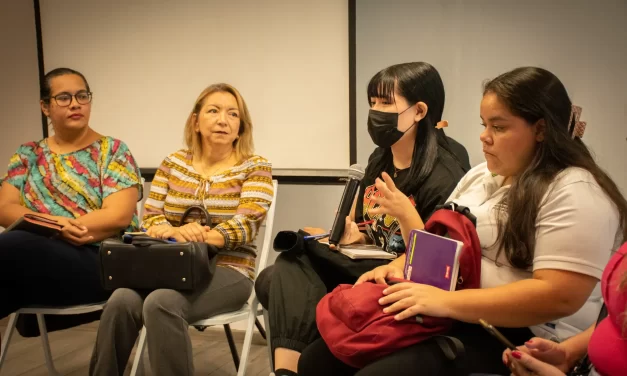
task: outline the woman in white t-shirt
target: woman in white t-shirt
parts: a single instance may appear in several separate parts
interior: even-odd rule
[[[419,314],[456,319],[458,323],[450,334],[464,342],[466,354],[461,364],[448,361],[437,344],[429,340],[382,358],[360,370],[351,368],[334,358],[322,340],[312,344],[303,352],[299,365],[299,375],[324,374],[328,376],[354,374],[362,376],[383,374],[406,375],[450,375],[462,369],[462,373],[487,373],[510,374],[500,359],[504,347],[477,324],[480,318],[499,328],[513,343],[523,343],[534,334],[550,338],[561,339],[589,326],[596,318],[600,304],[597,283],[611,254],[627,236],[627,202],[609,176],[599,168],[581,138],[586,124],[579,121],[581,109],[573,105],[562,83],[550,71],[526,66],[506,73],[486,83],[480,110],[483,129],[480,136],[486,161],[467,173],[448,200],[468,207],[477,218],[477,230],[483,251],[481,289],[450,292],[426,285],[403,283],[388,287],[379,301],[386,313],[396,313],[396,320],[402,320]],[[404,238],[411,229],[424,228],[423,221],[386,174],[376,184],[384,196],[378,199],[378,212],[398,217]],[[363,275],[357,283],[373,280],[380,284],[390,277],[402,277],[405,257],[401,256],[390,264],[379,267]]]

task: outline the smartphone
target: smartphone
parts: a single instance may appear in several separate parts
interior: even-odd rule
[[[487,331],[497,339],[510,350],[516,350],[516,346],[514,345],[493,326],[484,320],[479,318],[479,322],[483,328]]]

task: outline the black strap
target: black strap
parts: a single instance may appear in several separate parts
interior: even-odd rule
[[[588,354],[586,354],[575,367],[567,376],[584,376],[589,374],[592,369],[592,365]],[[601,321],[607,317],[608,313],[607,308],[605,304],[603,304],[599,313],[596,323],[595,328],[597,327]]]
[[[130,244],[141,247],[149,246],[155,244],[172,244],[166,240],[156,238],[148,236],[149,235],[134,235],[128,240],[130,240]]]
[[[443,352],[446,358],[454,364],[456,372],[456,375],[466,375],[465,368],[465,359],[466,353],[465,348],[463,344],[459,339],[454,337],[441,335],[438,335],[433,338]]]

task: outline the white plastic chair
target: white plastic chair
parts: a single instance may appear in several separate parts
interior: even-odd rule
[[[225,332],[231,351],[238,376],[244,376],[246,370],[252,341],[253,331],[253,327],[255,324],[265,339],[267,335],[257,320],[257,317],[263,314],[253,288],[251,295],[253,299],[251,304],[247,303],[239,310],[214,316],[209,318],[192,323],[190,325],[201,331],[210,326],[223,325]],[[262,247],[258,257],[256,276],[266,267],[272,242],[272,234],[276,203],[276,199],[278,188],[278,182],[273,179],[274,193],[273,200],[265,220],[265,228]],[[229,325],[236,322],[246,320],[248,320],[240,361],[231,332]],[[130,376],[136,376],[138,371],[143,365],[143,355],[145,348],[145,342],[147,329],[143,327],[140,334]]]
[[[11,338],[15,328],[17,320],[20,314],[35,314],[37,319],[47,368],[49,375],[55,376],[60,375],[56,370],[53,363],[46,325],[44,319],[44,315],[74,315],[88,313],[102,310],[105,302],[94,303],[94,304],[63,307],[41,307],[23,308],[12,314],[9,319],[9,322],[2,339],[2,346],[0,356],[0,372],[4,363]]]
[[[60,307],[30,307],[21,309],[10,315],[8,324],[2,339],[0,354],[0,373],[4,364],[10,341],[14,331],[18,318],[20,314],[35,314],[36,316],[40,332],[46,365],[49,375],[54,376],[60,375],[54,366],[47,330],[44,318],[44,315],[75,315],[88,313],[102,310],[106,302],[99,302],[91,304]],[[142,190],[137,206],[137,214],[141,213],[142,207],[143,190],[144,178],[141,178],[142,186]]]

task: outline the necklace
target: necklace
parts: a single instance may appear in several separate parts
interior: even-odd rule
[[[396,178],[397,177],[399,172],[403,171],[409,168],[409,167],[404,168],[400,168],[400,169],[395,166],[393,166],[394,168],[394,178]]]

